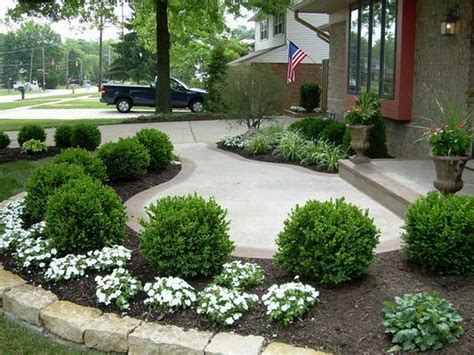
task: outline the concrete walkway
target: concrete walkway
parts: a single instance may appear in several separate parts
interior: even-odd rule
[[[370,198],[336,175],[319,173],[304,168],[288,165],[258,162],[246,159],[234,154],[217,150],[213,144],[193,143],[176,145],[176,152],[183,160],[183,171],[174,179],[164,184],[143,192],[130,199],[126,204],[132,228],[139,230],[138,220],[145,216],[144,208],[158,199],[168,195],[183,195],[195,192],[207,198],[215,197],[218,203],[229,210],[228,218],[231,222],[230,233],[237,246],[236,255],[254,257],[271,257],[276,250],[275,238],[283,226],[283,222],[292,208],[297,204],[302,204],[311,199],[324,200],[343,197],[348,201],[368,209],[376,224],[381,230],[382,235],[377,251],[381,252],[398,249],[400,245],[399,237],[402,220],[387,209]]]

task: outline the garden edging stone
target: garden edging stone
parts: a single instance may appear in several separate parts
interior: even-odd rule
[[[234,333],[221,332],[215,335],[205,349],[205,355],[220,355],[224,354],[229,355],[256,355],[260,354],[265,342],[264,338],[260,336],[255,336],[251,335],[247,336],[241,336]]]
[[[1,271],[0,269],[0,306],[4,305],[3,304],[3,299],[4,293],[14,287],[19,286],[26,284],[26,281],[16,275],[2,269]]]

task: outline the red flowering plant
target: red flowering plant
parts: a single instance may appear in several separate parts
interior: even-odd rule
[[[472,116],[471,112],[463,110],[456,100],[452,100],[446,105],[442,105],[438,99],[434,99],[440,114],[438,118],[431,120],[431,126],[424,132],[424,137],[430,144],[432,148],[431,152],[433,156],[447,156],[451,157],[458,156],[467,156],[470,150],[472,135],[471,120]]]
[[[369,125],[373,124],[377,117],[381,115],[380,108],[380,98],[372,91],[367,91],[362,93],[356,101],[354,106],[346,112],[345,117],[346,123],[350,125]]]

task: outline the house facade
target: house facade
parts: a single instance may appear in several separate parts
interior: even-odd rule
[[[305,83],[316,83],[321,84],[322,61],[329,58],[329,44],[323,39],[319,37],[315,31],[308,27],[309,26],[316,28],[328,22],[328,16],[324,14],[310,13],[301,14],[301,18],[296,19],[293,11],[290,10],[283,14],[273,15],[263,17],[256,15],[248,20],[255,23],[255,42],[254,46],[255,50],[247,55],[231,62],[230,65],[250,64],[269,65],[281,80],[286,82],[287,73],[288,51],[288,44],[290,40],[309,55],[297,68],[296,75],[296,81],[290,84],[291,96],[289,105],[298,105],[300,93],[299,95],[300,86]]]
[[[387,141],[390,154],[396,157],[426,157],[430,151],[428,145],[421,139],[423,130],[418,127],[429,127],[429,119],[438,114],[434,98],[446,101],[456,97],[463,109],[474,109],[474,0],[305,0],[293,8],[296,13],[327,14],[329,19],[327,24],[323,26],[328,32],[330,40],[328,97],[328,109],[341,119],[345,110],[349,109],[360,92],[369,89],[376,91],[382,99],[382,114],[386,117]]]

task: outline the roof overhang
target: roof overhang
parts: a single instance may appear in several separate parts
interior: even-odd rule
[[[339,10],[346,7],[346,4],[349,2],[346,0],[304,0],[296,5],[291,9],[294,11],[298,11],[302,13],[326,13],[328,14]]]

